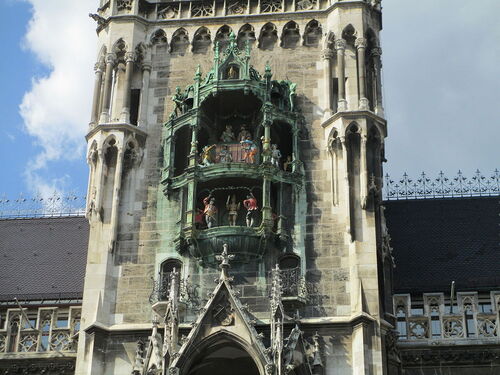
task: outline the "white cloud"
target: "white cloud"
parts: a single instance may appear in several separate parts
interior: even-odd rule
[[[37,59],[49,69],[48,76],[32,77],[32,87],[26,92],[20,105],[20,111],[27,133],[35,138],[37,144],[43,150],[27,165],[26,176],[30,183],[37,182],[40,187],[54,187],[58,180],[43,182],[36,171],[47,166],[48,162],[60,160],[73,160],[81,157],[85,146],[84,136],[89,122],[93,80],[93,66],[96,56],[96,43],[95,24],[88,16],[88,12],[95,11],[97,0],[66,1],[62,0],[27,0],[32,6],[33,13],[25,36],[24,47],[33,53]]]

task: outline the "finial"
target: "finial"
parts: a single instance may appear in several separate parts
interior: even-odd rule
[[[194,80],[197,81],[201,81],[201,68],[199,63],[197,66],[197,68],[195,74]]]
[[[228,246],[229,245],[225,244],[223,246],[223,250],[221,254],[222,255],[216,255],[216,259],[221,262],[219,267],[221,268],[221,272],[220,281],[224,281],[229,280],[229,277],[227,272],[230,267],[229,261],[234,259],[236,255],[229,254],[228,251]]]

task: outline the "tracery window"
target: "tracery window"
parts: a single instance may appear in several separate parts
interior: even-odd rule
[[[6,315],[8,320],[6,325],[2,327],[1,321],[0,324],[0,352],[17,353],[56,351],[74,351],[76,339],[75,334],[80,330],[80,319],[81,313],[79,308],[70,307],[72,308],[51,309],[53,308],[41,308],[37,310],[24,309],[23,313],[18,310],[8,310]]]

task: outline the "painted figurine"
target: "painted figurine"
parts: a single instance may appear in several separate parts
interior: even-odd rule
[[[291,172],[292,170],[292,157],[289,155],[283,165],[283,169],[288,172]]]
[[[178,115],[183,113],[183,107],[184,101],[182,93],[181,95],[181,90],[179,86],[177,86],[176,89],[175,93],[172,97],[172,101],[173,101],[175,106],[174,108],[173,115],[174,113],[176,118]]]
[[[232,154],[227,145],[224,145],[219,152],[219,156],[218,154],[220,164],[221,163],[229,163],[233,161]]]
[[[257,213],[258,207],[257,200],[254,196],[254,195],[250,193],[250,194],[247,195],[247,199],[243,201],[243,205],[247,211],[246,217],[246,221],[247,227],[253,227]]]
[[[201,153],[201,165],[204,166],[208,166],[213,164],[213,158],[212,151],[216,146],[217,145],[212,145],[210,146],[204,146]]]
[[[245,124],[244,123],[241,127],[240,131],[238,134],[238,141],[242,142],[248,139],[251,140],[251,134],[247,129]]]
[[[276,144],[273,144],[271,147],[271,157],[272,165],[276,166],[278,169],[280,166],[280,160],[282,156],[282,155]]]
[[[204,209],[203,211],[205,219],[207,226],[209,229],[216,225],[216,222],[217,208],[215,204],[215,198],[210,195],[203,199]]]
[[[257,147],[253,141],[248,137],[247,138],[247,139],[243,141],[239,142],[241,143],[243,152],[242,155],[243,162],[247,163],[252,164],[255,162],[255,156],[257,153]]]
[[[237,79],[238,77],[238,72],[232,64],[229,68],[228,73],[228,79]]]
[[[232,226],[236,226],[238,211],[240,208],[240,203],[236,203],[236,195],[234,194],[231,196],[228,195],[226,204],[226,208],[228,211],[228,217],[229,225]]]
[[[231,125],[226,125],[226,127],[224,131],[222,133],[220,137],[220,140],[225,143],[230,143],[235,141],[235,136],[233,131]]]

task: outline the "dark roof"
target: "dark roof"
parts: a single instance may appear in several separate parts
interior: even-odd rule
[[[58,218],[43,218],[0,220],[0,300],[11,300],[15,297],[20,299],[59,298],[81,298],[83,293],[83,286],[88,242],[89,228],[87,220],[83,217],[60,217]]]
[[[500,197],[479,197],[472,198],[434,199],[398,201],[388,201],[384,203],[386,207],[385,213],[396,263],[394,274],[394,289],[396,293],[449,292],[452,280],[456,282],[456,291],[500,289],[500,246],[499,228]]]

